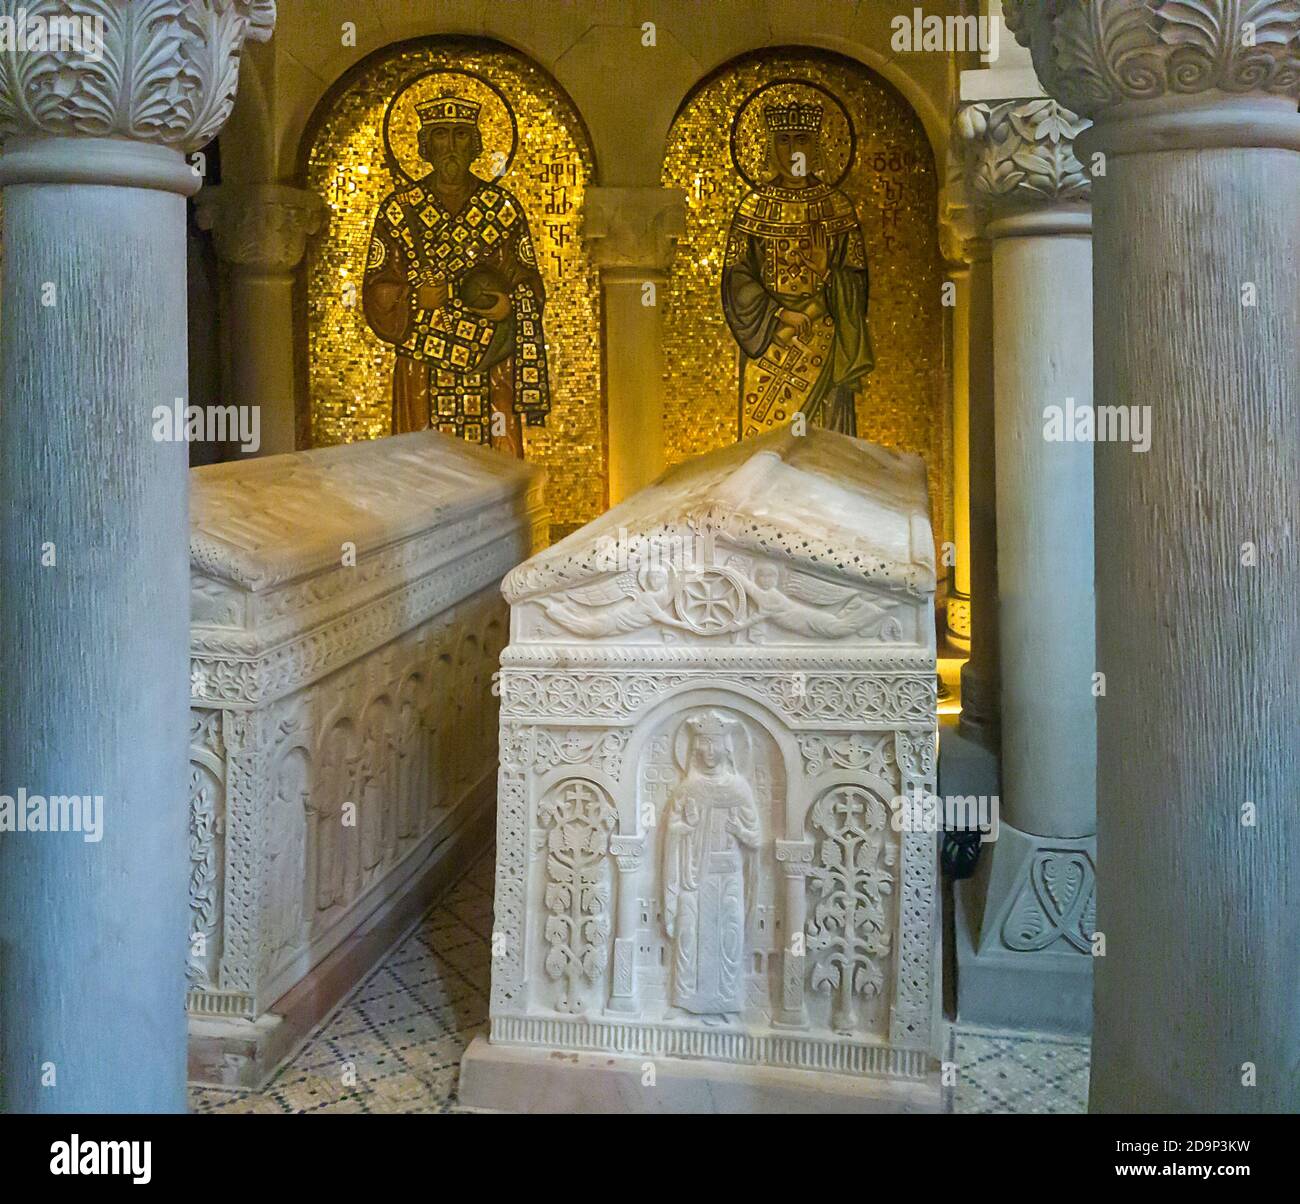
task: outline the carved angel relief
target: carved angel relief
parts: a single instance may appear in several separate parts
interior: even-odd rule
[[[586,638],[604,638],[658,626],[666,643],[677,633],[704,637],[727,636],[759,644],[774,641],[776,631],[811,639],[869,638],[890,641],[902,639],[902,627],[889,601],[871,598],[860,591],[750,557],[733,555],[726,564],[684,568],[647,564],[595,583],[540,598],[540,603],[548,618],[564,631]]]

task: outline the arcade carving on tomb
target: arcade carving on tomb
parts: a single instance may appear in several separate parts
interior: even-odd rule
[[[533,472],[506,459],[429,432],[379,444],[298,454],[288,465],[265,459],[196,471],[191,543],[193,574],[190,848],[191,946],[187,960],[190,1015],[255,1019],[352,932],[367,911],[389,896],[487,801],[495,750],[494,676],[508,628],[498,581],[531,547],[547,520]]]

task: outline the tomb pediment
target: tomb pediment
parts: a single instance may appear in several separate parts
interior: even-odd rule
[[[704,641],[738,645],[831,642],[932,644],[925,616],[936,582],[923,461],[814,428],[801,436],[786,428],[682,464],[601,518],[520,566],[507,577],[503,590],[515,609],[514,641],[543,643],[574,638],[632,644],[668,644]]]

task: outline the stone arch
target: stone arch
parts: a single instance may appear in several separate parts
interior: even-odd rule
[[[776,747],[783,772],[785,799],[783,832],[774,822],[772,835],[778,839],[799,838],[802,822],[803,773],[797,744],[779,715],[749,687],[736,682],[707,686],[689,682],[667,692],[638,722],[625,752],[617,797],[619,805],[619,832],[630,836],[640,830],[637,813],[640,763],[647,746],[669,717],[695,707],[717,707],[740,712],[764,730]]]

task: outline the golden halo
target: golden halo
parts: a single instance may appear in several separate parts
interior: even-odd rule
[[[823,164],[810,166],[810,171],[832,186],[837,187],[852,169],[856,152],[856,132],[846,106],[828,89],[811,81],[793,78],[783,78],[769,82],[748,95],[738,107],[731,128],[730,146],[733,163],[738,173],[750,188],[757,189],[770,175],[767,129],[762,110],[766,105],[798,103],[819,105],[822,110],[821,143]]]
[[[416,107],[440,96],[453,95],[476,102],[480,106],[478,124],[483,145],[482,153],[471,165],[471,171],[485,180],[499,179],[509,170],[518,146],[518,132],[514,114],[504,96],[496,87],[480,75],[452,68],[437,68],[415,77],[402,86],[386,109],[383,126],[384,143],[390,167],[411,182],[428,175],[430,167],[419,155],[418,140],[420,121]]]

